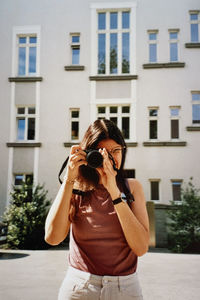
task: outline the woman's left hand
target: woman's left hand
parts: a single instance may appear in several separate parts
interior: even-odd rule
[[[99,151],[103,157],[103,167],[99,168],[97,168],[97,170],[99,173],[101,178],[101,182],[111,195],[112,197],[112,194],[119,194],[119,190],[116,183],[116,179],[117,171],[114,170],[112,161],[111,160],[108,155],[108,153],[106,149],[104,148],[102,149],[99,150]]]

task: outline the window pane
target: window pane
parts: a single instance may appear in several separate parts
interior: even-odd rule
[[[19,43],[21,44],[25,44],[26,42],[26,37],[19,37]]]
[[[129,139],[129,117],[122,117],[122,132],[125,139]]]
[[[158,114],[158,110],[156,109],[150,109],[149,112],[149,116],[157,116]]]
[[[80,39],[80,36],[72,36],[72,43],[79,43]]]
[[[78,48],[73,48],[72,51],[72,64],[74,65],[78,65],[79,63],[80,49]]]
[[[157,139],[157,120],[150,120],[150,139]]]
[[[192,106],[192,111],[193,119],[193,123],[200,123],[200,104],[196,104]]]
[[[157,38],[157,33],[150,33],[149,36],[149,40],[156,40]]]
[[[122,73],[129,73],[129,63],[130,59],[129,54],[130,56],[129,45],[130,41],[129,40],[129,35],[130,37],[129,33],[122,33]]]
[[[179,138],[179,120],[171,120],[171,138],[174,139]]]
[[[117,33],[111,33],[110,36],[110,72],[111,74],[115,73],[116,75],[117,71],[117,61],[118,51],[117,46],[118,48],[117,43]]]
[[[28,110],[28,114],[35,114],[35,107],[29,107]]]
[[[30,37],[30,43],[32,43],[36,44],[37,42],[37,37]]]
[[[110,119],[117,127],[117,117],[110,117]]]
[[[198,20],[198,14],[191,14],[190,16],[190,20]]]
[[[117,16],[118,18],[118,13],[116,12],[112,12],[114,13],[110,13],[110,29],[117,29],[118,27],[118,20]]]
[[[117,113],[118,111],[118,107],[117,106],[113,106],[111,107],[110,108],[110,113]]]
[[[177,39],[178,37],[178,33],[176,32],[170,32],[170,39]]]
[[[15,178],[14,185],[21,185],[23,180],[23,175],[15,175]]]
[[[106,28],[106,13],[99,13],[98,16],[98,29],[101,30],[102,30]]]
[[[79,122],[72,122],[72,127],[71,138],[72,140],[77,139],[78,139],[79,131]]]
[[[170,43],[170,61],[175,62],[173,61],[178,61],[178,47],[177,43]]]
[[[105,55],[106,43],[105,34],[99,34],[98,37],[98,74],[105,74]]]
[[[28,118],[28,140],[34,140],[35,136],[35,118]]]
[[[157,44],[149,44],[149,61],[152,62],[156,62],[157,60]]]
[[[200,100],[200,93],[198,94],[192,94],[192,99],[193,101],[197,101]]]
[[[151,200],[159,200],[159,182],[155,182],[157,181],[153,182],[152,180],[151,185]]]
[[[130,12],[122,12],[122,27],[123,29],[127,29],[130,28]]]
[[[19,58],[18,65],[18,75],[25,75],[25,69],[26,53],[26,48],[24,47],[19,47],[19,56],[18,60]]]
[[[130,107],[128,106],[123,106],[122,109],[122,113],[129,113],[130,111]]]
[[[25,108],[24,107],[20,107],[17,109],[17,113],[20,114],[25,114]]]
[[[171,116],[178,116],[179,114],[179,109],[177,108],[172,108],[171,111]]]
[[[105,113],[106,109],[105,107],[98,107],[98,114],[100,114]]]
[[[198,24],[191,24],[191,42],[198,42],[199,39],[198,38],[199,33],[198,32]]]
[[[74,118],[78,118],[79,116],[79,111],[78,110],[76,111],[71,111],[71,117]]]
[[[17,139],[20,140],[24,140],[25,138],[25,120],[24,118],[22,119],[18,119],[18,123],[17,128],[18,126],[17,135]]]
[[[29,50],[29,73],[36,73],[36,47],[30,47]]]
[[[172,183],[173,195],[173,201],[180,201],[181,199],[181,183],[179,182],[174,182]]]

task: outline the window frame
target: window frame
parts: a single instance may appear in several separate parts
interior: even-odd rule
[[[151,178],[153,179],[149,179],[149,181],[150,185],[149,183],[150,196],[149,198],[151,202],[157,203],[161,202],[161,183],[160,185],[161,179],[155,178]],[[154,182],[158,183],[158,193],[159,199],[151,199],[152,197],[152,183]]]
[[[173,184],[176,183],[180,183],[180,196],[181,196],[181,187],[182,189],[183,180],[181,179],[171,179],[171,186],[172,198],[172,202],[173,200],[175,204],[181,204],[182,203],[181,198],[181,197],[180,198],[180,200],[176,200],[174,199],[174,195]]]
[[[79,66],[80,64],[80,44],[81,46],[80,42],[81,36],[79,32],[75,32],[77,33],[70,33],[71,47],[71,65],[75,66]],[[78,61],[78,63],[73,63],[73,50],[79,50]],[[79,37],[79,42],[73,42],[73,37]]]
[[[153,30],[147,30],[148,38],[148,62],[154,64],[152,63],[157,63],[158,61],[158,45],[159,41],[158,38],[159,30],[155,29],[156,30],[151,29]],[[150,51],[151,53],[150,46],[151,45],[156,45],[156,57],[155,61],[152,61],[151,58]],[[156,34],[156,39],[152,40],[150,39],[150,35],[152,34]]]
[[[130,75],[131,73],[131,52],[132,46],[131,48],[132,42],[131,44],[132,35],[131,22],[132,24],[131,17],[131,9],[129,8],[117,8],[115,9],[97,9],[96,14],[96,27],[97,35],[96,39],[97,43],[97,61],[96,66],[97,64],[96,72],[98,76],[105,75],[113,75],[111,76],[120,75]],[[117,72],[115,73],[111,73],[110,70],[110,49],[111,41],[110,43],[111,38],[110,35],[113,34],[117,34]],[[123,33],[129,33],[129,72],[123,73],[122,57],[123,53],[122,37]],[[98,56],[99,34],[105,34],[105,73],[99,73],[99,61]],[[110,14],[114,12],[118,13],[117,14],[117,18],[118,28],[116,29],[111,29],[110,26]],[[106,27],[105,29],[99,29],[98,26],[98,17],[100,13],[105,13]],[[122,13],[124,12],[128,12],[130,13],[129,18],[129,28],[122,28]]]
[[[189,11],[190,19],[190,42],[193,43],[199,43],[200,41],[200,10],[196,10],[192,11]],[[192,26],[193,24],[197,24],[198,35],[197,36],[198,40],[196,41],[192,41]],[[191,20],[191,16],[193,15],[197,15],[197,20]]]
[[[180,54],[179,39],[179,34],[180,30],[178,29],[170,29],[168,30],[169,34],[169,61],[173,63],[181,61],[180,60]],[[176,44],[177,46],[176,54],[177,56],[177,60],[172,60],[171,53],[171,46],[172,44]],[[170,36],[171,33],[175,33],[177,34],[177,38],[175,39],[171,39]]]
[[[16,176],[22,176],[22,181],[26,181],[28,176],[32,176],[32,185],[34,181],[34,177],[33,173],[14,173],[13,176],[13,185],[16,190],[19,190],[22,186],[21,184],[17,185],[15,183]]]
[[[70,108],[70,141],[73,142],[78,142],[80,138],[80,108]],[[77,138],[73,138],[72,131],[72,123],[74,122],[78,122],[78,136]],[[78,117],[74,117],[72,116],[72,112],[78,112]]]
[[[12,67],[11,74],[12,72],[12,77],[36,77],[40,76],[40,40],[41,26],[14,26],[13,29],[12,46],[13,44],[12,51]],[[19,75],[18,72],[18,64],[19,60],[18,51],[18,39],[19,35],[20,37],[27,36],[33,36],[37,37],[36,56],[36,71],[37,72],[28,74],[23,75]]]
[[[125,119],[126,117],[129,118],[129,138],[124,138],[127,142],[131,140],[131,123],[132,125],[131,116],[131,105],[130,103],[126,104],[127,103],[119,104],[113,104],[109,103],[111,104],[97,104],[96,107],[96,119],[105,118],[103,119],[117,118],[117,125],[119,129],[123,132],[122,123],[123,116]],[[109,111],[111,107],[117,107],[117,113],[112,113]],[[98,113],[98,108],[101,107],[105,107],[105,113]],[[123,113],[122,110],[123,107],[129,107],[129,112],[127,113]]]
[[[171,106],[169,107],[170,111],[170,139],[174,141],[175,140],[179,140],[180,138],[180,111],[181,107],[179,106]],[[178,120],[178,136],[177,138],[173,138],[172,135],[172,120]],[[173,117],[172,112],[173,109],[177,109],[178,111],[178,115],[174,115]]]
[[[192,126],[199,126],[200,122],[200,112],[199,114],[199,118],[198,122],[193,122],[196,120],[193,120],[193,110],[194,106],[198,106],[200,111],[200,91],[191,91],[191,95],[192,101],[191,99],[192,105]],[[199,99],[197,100],[193,100],[193,95],[199,95]]]
[[[25,105],[17,105],[16,108],[16,136],[16,141],[19,142],[29,142],[31,143],[36,141],[36,107],[33,105],[23,106]],[[18,139],[18,120],[20,119],[25,119],[24,139]],[[28,119],[33,119],[35,120],[34,129],[34,139],[28,139]],[[20,108],[24,108],[25,112],[23,114],[18,113],[18,109]],[[28,109],[30,108],[34,108],[35,109],[35,113],[28,113]]]
[[[157,141],[158,139],[158,128],[159,112],[159,107],[148,107],[148,128],[149,132],[148,139],[151,141]],[[151,121],[156,121],[156,125],[157,137],[155,138],[151,138]],[[157,110],[157,115],[155,116],[150,116],[150,111],[152,110]]]

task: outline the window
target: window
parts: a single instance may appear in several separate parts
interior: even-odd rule
[[[170,108],[171,124],[171,139],[178,139],[179,137],[179,112],[180,108],[178,107],[172,107]]]
[[[98,15],[98,74],[125,74],[130,73],[130,11],[113,11],[111,12],[107,11],[105,12],[99,12]]]
[[[195,124],[200,124],[200,91],[196,91],[192,92],[192,123]]]
[[[148,32],[149,40],[149,62],[152,63],[156,63],[157,61],[157,40],[158,30],[152,30],[154,31],[149,30]]]
[[[158,132],[157,124],[158,126],[158,109],[156,108],[149,108],[149,139],[157,139],[158,135],[157,130]]]
[[[22,141],[30,140],[34,140],[35,138],[35,107],[17,107],[17,119],[16,117],[17,125],[17,140],[19,141],[24,140]]]
[[[169,30],[169,40],[170,56],[170,62],[177,62],[178,60],[178,30]]]
[[[71,33],[71,40],[72,56],[72,65],[79,65],[80,63],[80,33]]]
[[[190,14],[190,26],[191,42],[194,43],[198,43],[200,39],[199,38],[199,32],[200,16],[200,12],[198,11],[191,11]]]
[[[182,180],[172,180],[172,191],[173,201],[181,201],[181,188]]]
[[[15,174],[14,177],[14,190],[16,191],[20,190],[22,186],[22,182],[25,182],[31,185],[33,184],[33,174]],[[33,190],[32,189],[32,185],[31,187],[27,189],[27,196],[25,200],[27,201],[25,202],[29,202],[32,201],[32,194]]]
[[[151,195],[151,199],[152,201],[156,201],[160,200],[159,189],[159,182],[161,181],[157,180],[150,180],[150,185]]]
[[[36,75],[36,62],[37,56],[36,58],[37,48],[37,36],[27,35],[20,35],[17,40],[18,50],[18,74],[19,76],[23,76]]]
[[[129,105],[125,105],[119,106],[109,105],[111,106],[98,106],[97,109],[97,115],[98,119],[109,119],[112,121],[119,127],[122,132],[125,139],[130,139],[130,107]]]
[[[70,114],[71,112],[71,140],[78,140],[79,138],[79,109],[71,109]]]

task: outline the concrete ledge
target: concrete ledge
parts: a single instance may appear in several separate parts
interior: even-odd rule
[[[89,77],[90,81],[101,81],[118,80],[134,80],[138,79],[138,75],[99,75],[97,76],[91,76]]]
[[[178,142],[179,141],[175,142],[171,142],[167,141],[168,142],[163,141],[159,142],[154,142],[148,141],[150,142],[143,142],[143,146],[186,146],[187,144],[187,143],[183,141],[182,143],[182,141]]]
[[[200,131],[200,126],[190,126],[186,127],[186,130],[189,131]]]
[[[143,64],[143,68],[146,69],[164,68],[180,68],[185,67],[185,63],[183,62],[172,62],[168,63],[153,63]]]
[[[85,66],[81,65],[67,65],[69,66],[64,66],[65,71],[83,71],[85,68]]]
[[[29,143],[30,142],[25,143],[24,141],[24,143],[18,142],[10,142],[6,143],[7,147],[23,147],[27,148],[34,147],[41,147],[42,143],[37,142],[33,142]]]
[[[185,48],[200,48],[200,43],[185,43]]]
[[[79,142],[65,142],[64,145],[64,147],[71,147],[71,146],[79,144]]]
[[[33,82],[42,81],[43,79],[43,77],[30,77],[26,76],[28,77],[10,77],[8,78],[9,82]]]
[[[128,142],[126,143],[127,147],[137,147],[138,145],[138,143],[136,142]]]

